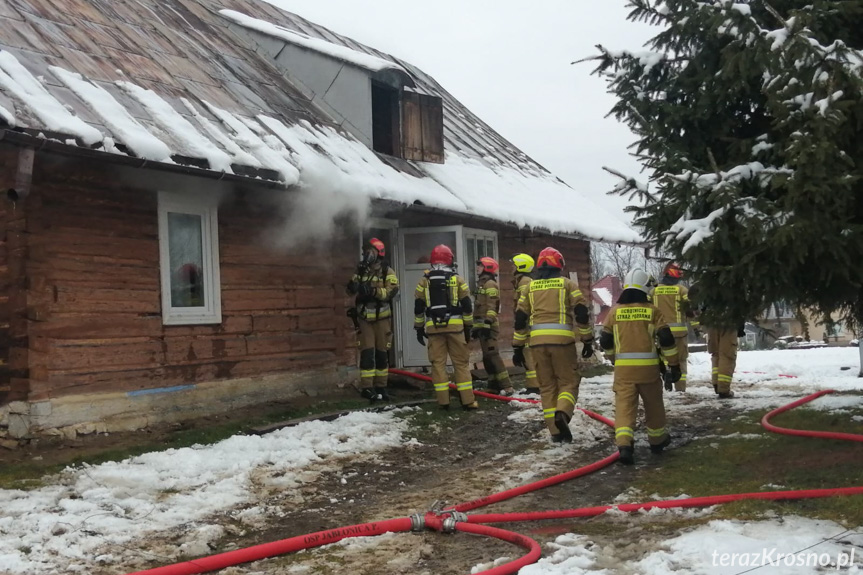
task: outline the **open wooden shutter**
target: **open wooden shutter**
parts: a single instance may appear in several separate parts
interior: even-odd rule
[[[421,94],[403,89],[402,96],[402,158],[409,160],[423,161],[422,117]]]
[[[444,163],[443,117],[442,99],[438,97],[420,94],[420,104],[422,119],[422,134],[423,156],[422,160],[427,162]]]
[[[439,163],[444,163],[443,116],[442,98],[409,90],[402,90],[402,157],[409,160]]]

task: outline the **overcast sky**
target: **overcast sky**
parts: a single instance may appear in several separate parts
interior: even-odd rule
[[[626,21],[626,0],[438,0],[429,3],[400,0],[266,0],[271,3],[414,64],[430,74],[452,94],[507,139],[568,184],[593,195],[600,202],[620,210],[624,200],[605,196],[616,180],[601,169],[604,164],[636,176],[640,168],[625,149],[634,139],[629,130],[612,118],[603,118],[614,102],[601,79],[590,75],[592,64],[570,65],[575,60],[594,54],[596,43],[615,48],[639,49],[655,29]]]

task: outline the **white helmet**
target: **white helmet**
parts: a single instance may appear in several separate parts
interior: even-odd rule
[[[652,277],[647,272],[639,268],[634,268],[627,273],[624,279],[624,284],[623,289],[638,289],[648,294]]]

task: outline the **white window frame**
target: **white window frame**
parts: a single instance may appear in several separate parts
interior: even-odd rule
[[[158,216],[162,310],[163,325],[201,325],[222,323],[220,273],[219,264],[218,215],[217,201],[207,196],[159,192],[158,199]],[[168,212],[197,215],[201,217],[204,294],[206,306],[202,307],[176,307],[171,304],[171,277],[168,228]]]
[[[496,231],[485,230],[473,228],[464,228],[463,233],[464,249],[465,257],[467,257],[467,246],[470,241],[483,240],[484,242],[490,240],[493,242],[493,250],[494,254],[492,256],[500,265],[499,254],[498,235]],[[463,276],[470,286],[472,291],[476,288],[476,261],[467,262],[470,266],[466,268]]]

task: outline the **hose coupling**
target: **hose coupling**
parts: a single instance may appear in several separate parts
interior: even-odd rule
[[[410,516],[411,524],[412,525],[411,530],[414,532],[419,532],[425,530],[425,519],[423,514],[417,513]]]
[[[468,518],[466,514],[461,512],[454,511],[450,513],[448,517],[443,521],[443,531],[446,533],[454,533],[456,530],[456,524],[460,522],[467,522]]]

